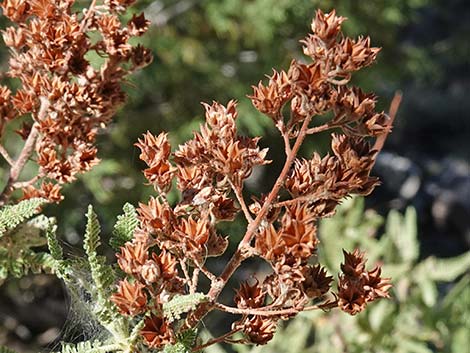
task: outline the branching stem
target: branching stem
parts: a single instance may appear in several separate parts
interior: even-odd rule
[[[306,133],[310,135],[311,134],[315,134],[321,132],[326,131],[330,129],[334,128],[337,126],[328,123],[315,127],[311,127],[313,128],[308,129]]]
[[[253,219],[250,213],[243,196],[241,188],[235,185],[230,178],[227,178],[228,181],[240,205],[247,221],[249,223],[253,222]]]
[[[277,179],[259,212],[253,222],[249,223],[246,232],[237,249],[219,277],[212,281],[210,290],[208,291],[209,302],[200,307],[194,312],[192,318],[187,322],[187,326],[192,327],[198,324],[205,315],[213,309],[215,301],[227,283],[230,278],[243,261],[247,258],[253,255],[252,248],[250,244],[263,219],[265,218],[278,194],[302,144],[307,134],[308,126],[312,118],[311,116],[305,119],[300,130],[290,154],[286,158],[284,165]]]
[[[2,192],[0,196],[0,206],[6,203],[15,189],[14,185],[17,181],[23,169],[35,148],[37,139],[39,135],[39,132],[37,128],[37,123],[34,123],[28,136],[21,152],[18,158],[11,167],[9,177],[7,183]],[[47,112],[49,108],[50,104],[49,100],[46,97],[42,96],[40,98],[41,104],[37,117],[38,122],[45,119]]]
[[[221,342],[225,341],[227,338],[240,331],[241,329],[242,328],[237,328],[228,332],[223,335],[212,339],[201,345],[197,346],[192,349],[193,352],[197,352],[211,345]]]
[[[4,158],[10,166],[13,166],[14,162],[12,158],[10,156],[8,152],[4,147],[4,146],[0,144],[0,153]]]
[[[296,308],[295,307],[286,309],[272,310],[264,308],[257,308],[259,309],[252,308],[244,309],[227,306],[223,304],[217,303],[214,304],[214,308],[218,310],[226,312],[237,315],[255,315],[268,317],[269,316],[290,315],[295,314],[301,311],[324,310],[330,309],[338,306],[337,300],[332,302],[328,302],[324,304],[317,305],[303,306]]]

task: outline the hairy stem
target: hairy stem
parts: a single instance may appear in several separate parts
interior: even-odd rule
[[[199,280],[199,276],[200,270],[197,266],[193,270],[191,283],[190,290],[190,294],[194,294],[196,292]]]
[[[200,271],[212,282],[216,281],[217,279],[217,277],[205,267],[198,262],[195,262],[195,264]]]

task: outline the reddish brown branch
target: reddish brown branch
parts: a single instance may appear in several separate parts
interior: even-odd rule
[[[307,306],[303,306],[296,308],[295,307],[291,308],[274,310],[266,308],[250,308],[244,309],[227,306],[219,303],[215,303],[214,306],[215,309],[237,315],[255,315],[268,317],[270,316],[291,315],[303,311],[321,310],[325,310],[333,308],[338,306],[337,300],[332,302],[328,302],[324,304]]]
[[[19,177],[26,163],[34,150],[37,138],[40,135],[35,125],[33,125],[32,129],[18,158],[14,163],[10,170],[10,174],[6,185],[0,196],[0,206],[6,203],[15,189],[14,185]]]
[[[247,221],[249,223],[253,222],[253,219],[251,215],[244,199],[243,196],[241,188],[234,184],[230,178],[227,179],[239,203],[241,207]]]
[[[306,133],[309,134],[315,134],[320,132],[327,131],[328,130],[336,127],[335,125],[331,125],[327,123],[316,127],[311,127],[313,128],[308,129]]]
[[[388,117],[389,115],[389,119],[387,122],[387,132],[381,135],[377,138],[373,147],[373,150],[377,150],[377,154],[381,151],[390,132],[392,128],[393,123],[396,117],[402,98],[402,93],[398,91],[397,91],[394,96],[390,105],[389,112]]]
[[[228,332],[223,335],[212,339],[201,345],[197,346],[192,349],[193,352],[198,352],[207,347],[214,344],[225,341],[227,338],[240,331],[241,329],[242,328],[237,328]]]
[[[216,282],[212,284],[211,288],[208,294],[211,300],[215,300],[222,290],[229,279],[246,257],[246,248],[250,243],[256,231],[265,217],[283,184],[285,179],[305,137],[310,122],[312,117],[310,116],[305,119],[295,143],[290,153],[287,157],[284,166],[271,191],[265,201],[255,220],[249,224],[246,232],[236,251],[220,276]]]
[[[88,21],[93,15],[94,14],[97,1],[98,0],[93,0],[90,5],[86,12],[86,13],[83,18],[80,25],[79,31],[83,33],[84,32],[87,30],[88,25]]]
[[[9,177],[6,185],[0,196],[0,206],[6,203],[15,189],[15,185],[23,169],[35,148],[37,139],[39,135],[39,131],[38,131],[35,123],[32,127],[27,139],[21,152],[17,159],[14,163],[10,170]],[[50,104],[49,100],[45,97],[40,97],[41,105],[37,117],[38,122],[45,119]]]

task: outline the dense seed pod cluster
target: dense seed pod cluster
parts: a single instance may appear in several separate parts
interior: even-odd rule
[[[205,122],[191,140],[172,151],[167,134],[152,135],[149,131],[136,144],[141,150],[140,158],[148,165],[143,174],[158,194],[138,208],[140,223],[133,240],[125,244],[118,255],[118,264],[128,277],[119,283],[113,299],[123,315],[137,316],[147,313],[141,337],[149,347],[158,349],[174,341],[179,334],[198,325],[206,314],[215,309],[241,316],[233,322],[232,331],[192,349],[196,351],[210,344],[223,341],[233,342],[232,334],[243,333],[242,343],[266,344],[273,336],[278,321],[288,319],[301,311],[337,307],[353,315],[365,308],[366,304],[378,298],[388,297],[389,280],[380,277],[380,267],[367,272],[363,255],[357,251],[346,254],[336,291],[330,287],[333,279],[317,261],[317,221],[331,215],[341,200],[353,194],[368,195],[379,181],[370,175],[377,152],[365,138],[374,137],[383,141],[391,127],[391,119],[382,112],[375,112],[375,96],[348,85],[353,72],[371,64],[380,50],[370,46],[369,38],[350,39],[341,33],[341,24],[345,19],[332,12],[328,14],[318,11],[312,23],[312,33],[302,41],[309,62],[292,61],[288,71],[274,72],[266,84],[259,82],[250,98],[256,108],[273,120],[284,142],[286,160],[277,180],[268,195],[252,195],[252,204],[247,203],[244,182],[256,167],[268,165],[267,150],[258,147],[259,139],[240,136],[236,128],[237,111],[235,102],[231,101],[225,106],[218,103],[205,104]],[[242,262],[250,257],[259,257],[268,263],[272,270],[267,276],[242,283],[233,298],[234,306],[227,306],[218,301],[219,295]],[[209,256],[219,256],[225,252],[230,238],[219,233],[218,222],[233,220],[241,212],[247,221],[246,231],[222,273],[213,275],[204,265]],[[202,274],[211,281],[211,288],[204,294],[206,299],[197,304],[176,321],[167,317],[164,308],[173,298],[204,291],[198,280]],[[315,154],[309,159],[298,156],[299,148],[308,136],[334,128],[331,145],[332,153],[322,156]],[[170,204],[167,194],[175,186],[181,195],[178,202]],[[314,117],[328,114],[332,118],[322,125],[315,124]]]
[[[6,0],[1,3],[3,14],[14,23],[3,31],[3,40],[10,50],[9,70],[6,75],[19,80],[20,86],[13,92],[5,86],[0,86],[0,138],[6,125],[12,120],[27,117],[18,133],[26,142],[19,157],[14,161],[2,146],[1,153],[11,165],[10,177],[2,195],[2,203],[6,202],[15,189],[23,189],[24,198],[43,197],[56,202],[61,200],[60,189],[63,184],[72,182],[78,174],[89,170],[99,162],[95,140],[99,128],[105,126],[126,98],[121,86],[128,74],[148,64],[152,58],[150,52],[141,46],[132,46],[129,41],[133,37],[142,35],[147,30],[148,22],[143,15],[133,17],[126,23],[121,23],[120,16],[134,1],[108,0],[102,2],[92,1],[90,6],[81,12],[73,12],[74,0],[49,1],[45,0]],[[17,182],[25,163],[33,153],[40,170],[33,179],[26,182]]]

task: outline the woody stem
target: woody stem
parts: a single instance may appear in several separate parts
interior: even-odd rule
[[[274,200],[277,196],[281,188],[293,162],[306,136],[307,129],[312,117],[310,116],[305,119],[290,154],[287,157],[284,166],[271,191],[267,197],[261,209],[254,220],[248,226],[245,234],[236,251],[215,283],[213,283],[209,292],[208,295],[211,300],[215,301],[229,279],[246,257],[246,248],[250,243],[255,233],[268,212]]]
[[[95,8],[96,6],[97,0],[93,0],[88,8],[85,15],[82,20],[79,29],[79,31],[83,33],[87,30],[88,24],[88,20],[92,17],[94,12],[95,12]]]
[[[34,150],[39,133],[37,127],[37,123],[34,123],[29,134],[24,146],[20,154],[17,159],[13,164],[10,170],[8,181],[0,195],[0,206],[6,203],[15,189],[14,185],[18,179],[24,167]],[[40,96],[41,104],[39,111],[37,115],[37,121],[40,121],[44,119],[47,113],[50,103],[46,97]]]
[[[384,145],[389,133],[391,130],[394,121],[401,103],[402,97],[402,93],[398,91],[396,91],[394,96],[390,105],[389,112],[388,117],[389,115],[389,119],[387,122],[387,131],[385,132],[377,138],[373,147],[373,150],[377,150],[377,155],[382,149]]]
[[[11,166],[13,166],[14,162],[9,155],[8,151],[0,144],[0,153],[8,163]]]
[[[247,221],[249,223],[253,221],[253,219],[244,200],[241,188],[235,185],[229,177],[228,181],[240,205]]]
[[[327,123],[322,125],[314,127],[311,128],[306,131],[306,134],[315,134],[321,132],[337,127],[337,126]]]
[[[268,310],[264,308],[248,308],[244,309],[227,306],[223,304],[218,303],[214,304],[214,308],[218,310],[226,312],[237,315],[255,315],[268,317],[270,316],[289,315],[297,313],[301,311],[324,310],[333,308],[338,306],[338,302],[334,301],[325,304],[305,306],[297,308],[293,307],[291,308],[275,310]]]

